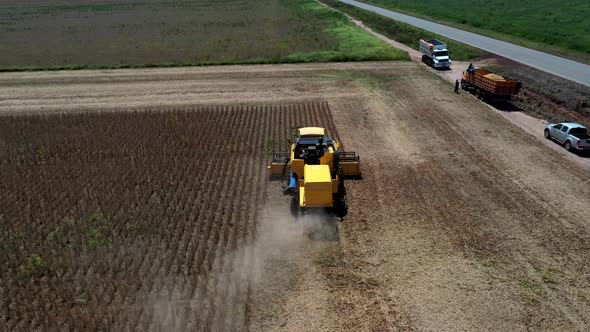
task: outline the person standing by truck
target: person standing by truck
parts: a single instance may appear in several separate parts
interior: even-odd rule
[[[459,94],[459,83],[460,85],[458,78],[455,82],[455,84],[454,93]]]

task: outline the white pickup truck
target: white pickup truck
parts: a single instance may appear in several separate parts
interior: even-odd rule
[[[556,124],[549,124],[545,126],[544,133],[544,137],[548,139],[553,139],[563,144],[566,150],[569,151],[575,150],[580,151],[590,150],[590,137],[587,128],[577,123],[560,123]]]

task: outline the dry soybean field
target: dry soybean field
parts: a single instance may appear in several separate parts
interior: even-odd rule
[[[44,330],[59,326],[63,330],[134,329],[209,330],[222,327],[226,330],[241,329],[245,323],[249,293],[249,250],[234,251],[256,238],[258,215],[265,199],[267,176],[265,167],[273,151],[286,147],[291,127],[310,125],[324,126],[335,135],[334,126],[327,103],[297,103],[280,105],[190,107],[103,113],[3,116],[0,122],[0,193],[0,246],[0,330]]]

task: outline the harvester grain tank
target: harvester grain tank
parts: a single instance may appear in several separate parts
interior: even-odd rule
[[[419,45],[419,49],[422,54],[422,61],[427,64],[435,68],[450,68],[452,62],[450,58],[450,54],[447,48],[446,44],[436,39],[430,39],[428,40],[420,39]]]
[[[346,190],[344,184],[345,178],[357,178],[361,177],[360,158],[353,152],[345,152],[340,150],[340,145],[338,141],[325,135],[325,129],[317,127],[305,127],[298,129],[295,142],[291,143],[289,152],[274,153],[272,161],[269,167],[271,179],[286,179],[286,185],[282,188],[285,195],[291,196],[291,212],[295,217],[315,211],[330,212],[340,218],[346,216],[348,209],[346,201]]]
[[[475,95],[479,99],[491,101],[494,100],[507,100],[511,98],[511,96],[517,94],[521,87],[521,82],[495,74],[488,70],[484,69],[477,69],[470,64],[466,72],[464,72],[461,81],[461,85],[462,89],[469,91]]]

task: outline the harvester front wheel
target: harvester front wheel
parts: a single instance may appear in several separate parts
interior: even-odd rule
[[[296,218],[298,218],[300,215],[300,210],[299,203],[296,197],[291,197],[290,202],[290,211],[292,216]]]
[[[341,178],[340,182],[338,186],[338,194],[343,197],[346,195],[346,187],[344,185],[343,175],[341,173]]]
[[[335,198],[334,203],[334,212],[337,217],[342,218],[346,216],[348,212],[348,207],[346,203],[345,197],[341,196],[339,196]]]

